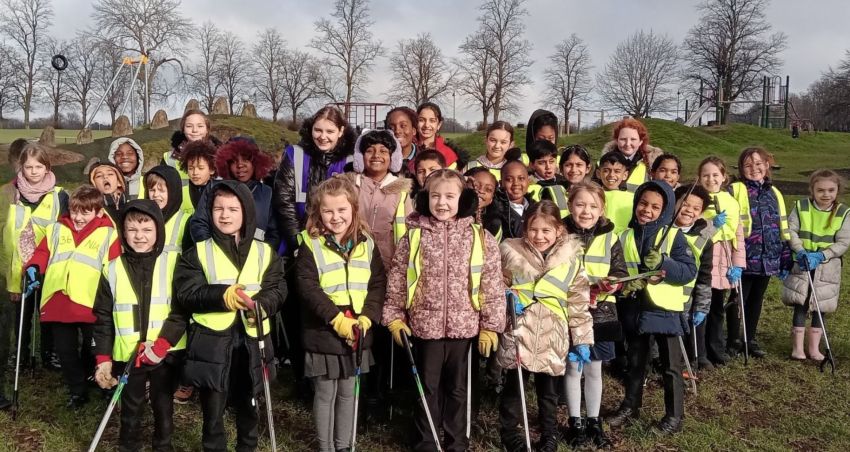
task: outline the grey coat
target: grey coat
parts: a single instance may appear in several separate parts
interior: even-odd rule
[[[813,280],[821,311],[825,313],[836,312],[840,290],[842,267],[841,256],[847,251],[850,244],[850,221],[845,220],[835,237],[835,243],[823,251],[826,260],[816,268]],[[803,270],[795,263],[789,275],[784,282],[781,295],[783,303],[790,306],[797,305],[805,305],[809,291],[809,282]],[[790,246],[794,252],[800,252],[804,250],[801,239],[799,238],[800,222],[796,206],[790,213],[788,219],[791,239]],[[815,308],[814,303],[810,303],[809,310],[814,312]]]

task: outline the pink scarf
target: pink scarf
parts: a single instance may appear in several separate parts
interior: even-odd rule
[[[36,203],[47,193],[54,189],[56,182],[56,178],[53,172],[49,170],[40,183],[34,185],[29,182],[20,171],[17,174],[15,183],[20,197],[31,203]],[[19,197],[16,201],[20,199]]]

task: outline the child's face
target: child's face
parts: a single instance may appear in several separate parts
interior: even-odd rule
[[[472,187],[477,193],[479,201],[479,209],[483,209],[491,204],[495,193],[496,186],[495,177],[487,172],[479,172],[468,179]]]
[[[94,209],[92,210],[70,210],[70,216],[73,224],[76,231],[80,231],[87,225],[96,217],[102,216],[102,209]]]
[[[224,234],[238,236],[243,224],[243,211],[242,206],[239,200],[235,195],[229,194],[218,194],[213,201],[212,212],[213,223],[218,230]]]
[[[153,200],[158,206],[161,210],[165,208],[168,202],[168,190],[166,184],[162,181],[157,181],[153,186],[149,188],[147,194],[149,199]]]
[[[664,159],[661,163],[657,170],[652,175],[653,180],[658,180],[666,182],[669,185],[674,188],[678,185],[680,178],[679,169],[674,159]]]
[[[537,250],[542,252],[547,250],[553,246],[562,233],[560,228],[556,224],[560,223],[553,218],[541,215],[537,215],[527,227],[526,234],[526,240]]]
[[[528,174],[526,169],[523,165],[515,164],[511,164],[503,173],[501,183],[502,188],[506,193],[510,201],[516,203],[522,203],[523,199],[527,192],[529,184]]]
[[[694,195],[690,195],[682,201],[679,212],[675,222],[678,227],[688,227],[694,224],[696,220],[700,218],[705,208],[703,201],[700,197]]]
[[[205,159],[199,158],[200,159],[195,159],[189,162],[187,168],[187,173],[192,184],[199,186],[207,184],[214,174],[214,170]]]
[[[433,172],[443,168],[442,167],[437,160],[422,160],[417,163],[416,169],[416,173],[415,177],[420,187],[424,187],[425,181],[429,175]]]
[[[535,133],[534,138],[536,140],[543,140],[551,142],[552,144],[556,144],[556,132],[555,128],[550,125],[546,125],[539,127]]]
[[[458,212],[459,206],[459,200],[461,192],[461,188],[458,183],[453,180],[442,180],[432,186],[429,191],[429,208],[434,218],[439,221],[447,221],[455,218]]]
[[[344,236],[349,229],[352,223],[353,213],[352,205],[344,194],[340,195],[327,195],[323,196],[320,206],[320,213],[322,222],[325,228],[339,239]]]
[[[663,209],[663,198],[661,194],[653,191],[645,190],[639,200],[635,210],[638,222],[640,225],[644,225],[658,219]]]
[[[511,134],[507,131],[501,129],[497,129],[490,132],[485,139],[487,159],[494,163],[500,162],[504,160],[506,151],[513,147],[514,143],[511,138]]]
[[[576,225],[584,229],[589,229],[596,225],[603,212],[603,203],[596,195],[586,190],[582,190],[577,192],[574,196],[570,198],[570,212]]]
[[[432,141],[441,128],[442,123],[438,118],[435,112],[430,108],[425,108],[418,114],[418,123],[417,127],[420,139],[424,141]]]
[[[130,175],[134,174],[138,167],[138,156],[134,148],[129,143],[124,143],[119,146],[114,154],[115,163],[124,175]]]
[[[313,141],[317,148],[323,152],[329,152],[335,148],[339,140],[343,134],[343,128],[338,127],[335,123],[327,119],[320,119],[314,122],[311,133]]]
[[[189,141],[197,141],[206,137],[209,133],[204,116],[198,114],[194,114],[187,117],[184,123],[183,132]]]
[[[620,163],[615,163],[605,162],[596,172],[597,178],[602,182],[603,188],[609,191],[618,190],[620,185],[628,179],[628,171],[625,166]]]
[[[633,156],[638,150],[642,143],[640,139],[638,131],[632,128],[627,127],[620,129],[617,140],[617,148],[625,155],[629,157]]]
[[[718,193],[721,189],[726,180],[726,177],[718,166],[713,163],[706,163],[701,167],[699,176],[701,185],[708,191],[711,193]]]
[[[40,184],[44,179],[48,172],[47,167],[43,164],[34,158],[29,157],[24,164],[22,171],[24,178],[32,185]]]
[[[745,178],[752,181],[761,182],[767,177],[768,166],[769,164],[759,153],[754,153],[744,160],[742,171]]]
[[[230,172],[236,180],[244,183],[252,179],[254,172],[253,163],[249,160],[238,154],[235,159],[230,162],[229,169]]]
[[[116,172],[111,168],[102,166],[96,169],[95,169],[93,181],[95,187],[102,195],[111,195],[120,189]]]
[[[590,170],[589,165],[575,154],[571,154],[561,167],[562,175],[567,179],[570,184],[578,183],[584,180]]]
[[[391,152],[387,147],[382,144],[375,144],[370,146],[363,152],[364,166],[364,173],[367,177],[381,179],[388,173],[391,160]]]
[[[542,180],[549,180],[555,177],[557,170],[557,163],[555,157],[550,155],[535,159],[531,164],[531,167],[537,177]]]
[[[416,130],[414,126],[410,121],[409,117],[404,112],[397,111],[390,116],[389,121],[388,128],[392,130],[395,136],[399,141],[402,148],[406,148],[411,145],[416,133]]]
[[[815,202],[820,209],[827,209],[834,204],[838,195],[839,187],[837,183],[831,180],[825,179],[821,179],[814,183],[812,190],[812,195]]]
[[[154,221],[150,220],[146,221],[137,221],[129,220],[125,221],[124,229],[125,239],[132,250],[138,253],[146,253],[152,251],[156,242],[156,227]]]

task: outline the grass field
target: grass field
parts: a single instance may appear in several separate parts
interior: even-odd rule
[[[37,140],[42,133],[42,129],[0,129],[0,145],[8,144],[19,138],[24,138],[30,140]],[[75,143],[79,130],[57,129],[55,135],[57,145],[62,145],[68,143]],[[93,130],[92,134],[95,139],[111,136],[111,130]]]

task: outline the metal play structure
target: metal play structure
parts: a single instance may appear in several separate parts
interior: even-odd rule
[[[385,112],[393,108],[393,104],[370,102],[337,102],[328,104],[336,107],[343,111],[348,123],[353,127],[360,127],[364,129],[382,129],[386,128],[383,118],[378,116],[378,110],[381,109]]]
[[[700,79],[699,96],[699,103],[695,111],[690,112],[686,100],[684,125],[692,127],[702,124],[703,117],[712,109],[714,110],[714,120],[709,123],[720,124],[725,112],[729,110],[736,104],[752,104],[757,110],[758,118],[753,120],[759,127],[768,128],[789,128],[789,108],[793,108],[790,102],[789,90],[790,84],[790,76],[786,76],[784,82],[781,76],[762,76],[762,95],[760,100],[721,100],[718,105],[718,99],[725,99],[724,88],[721,83],[717,90],[706,87],[704,81]]]
[[[93,121],[99,111],[112,88],[122,73],[126,66],[128,69],[128,73],[131,77],[129,81],[130,85],[124,100],[119,111],[118,116],[123,115],[129,103],[130,104],[131,114],[131,124],[135,125],[135,113],[134,90],[143,66],[145,71],[144,78],[148,80],[148,69],[149,59],[147,55],[140,54],[137,58],[125,57],[122,60],[121,65],[97,104],[90,117],[86,120],[84,128],[88,128]],[[150,102],[148,89],[148,84],[144,82],[144,100],[145,106],[149,106]],[[144,118],[144,122],[147,123],[149,118]],[[142,109],[147,112],[149,108]],[[132,69],[135,65],[135,71]]]

